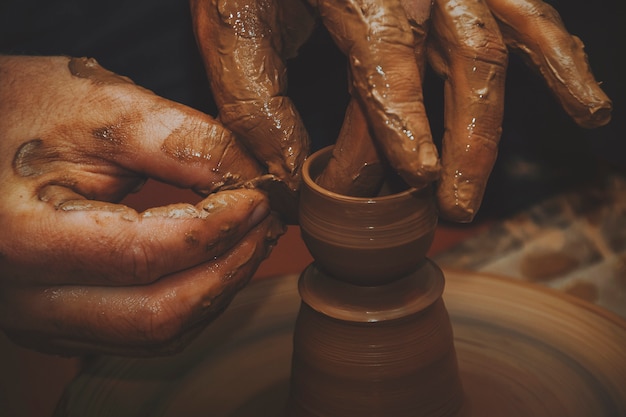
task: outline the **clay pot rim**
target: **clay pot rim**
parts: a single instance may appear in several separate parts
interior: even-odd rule
[[[317,151],[309,156],[304,162],[301,173],[302,179],[309,187],[313,191],[319,194],[344,202],[358,204],[370,204],[376,202],[384,202],[389,201],[423,191],[428,188],[428,184],[425,184],[421,187],[410,187],[403,191],[387,195],[372,197],[360,197],[350,196],[334,192],[320,186],[313,178],[310,174],[310,167],[312,163],[320,158],[331,157],[326,155],[332,152],[334,145],[330,145]]]

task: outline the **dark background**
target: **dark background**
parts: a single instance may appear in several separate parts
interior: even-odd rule
[[[626,170],[624,68],[622,62],[625,16],[617,0],[597,0],[593,2],[578,0],[554,0],[549,2],[559,11],[569,31],[583,39],[594,74],[614,103],[613,121],[606,127],[590,130],[580,128],[561,110],[542,81],[514,55],[510,57],[507,78],[505,114],[499,157],[491,177],[479,217],[502,217],[557,192],[574,187],[612,172]],[[111,0],[105,3],[74,0],[40,1],[2,0],[0,4],[0,52],[14,54],[92,56],[108,69],[130,77],[137,83],[167,98],[184,103],[213,115],[216,111],[193,37],[187,1],[178,0]],[[333,142],[339,129],[348,99],[345,60],[322,28],[318,29],[296,57],[289,61],[289,94],[296,104],[312,137],[314,150]],[[438,142],[442,133],[442,82],[429,70],[424,85],[424,93],[434,138]]]

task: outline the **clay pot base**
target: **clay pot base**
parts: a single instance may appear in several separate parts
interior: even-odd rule
[[[447,279],[444,299],[453,325],[457,355],[468,404],[468,416],[533,416],[610,417],[626,415],[626,322],[607,311],[552,290],[502,278],[466,272],[443,270]],[[92,360],[83,372],[69,386],[55,416],[107,416],[126,417],[149,416],[211,416],[215,417],[280,416],[288,395],[293,327],[300,303],[297,287],[297,276],[286,276],[254,282],[240,293],[227,312],[181,354],[166,358],[140,359],[101,357]]]

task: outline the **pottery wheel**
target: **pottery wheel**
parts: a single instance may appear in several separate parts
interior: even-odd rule
[[[611,417],[626,416],[626,322],[607,311],[552,290],[502,278],[474,273],[444,270],[446,281],[444,299],[452,321],[461,376],[472,416],[550,416]],[[255,281],[239,294],[228,310],[182,353],[167,358],[135,359],[112,357],[98,357],[89,361],[84,370],[68,387],[55,416],[98,417],[210,416],[215,417],[280,416],[287,397],[291,355],[292,332],[300,301],[297,291],[297,275]]]

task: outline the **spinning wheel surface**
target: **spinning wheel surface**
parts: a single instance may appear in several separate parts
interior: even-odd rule
[[[626,322],[609,312],[555,291],[508,279],[468,272],[444,270],[446,281],[444,299],[453,325],[457,355],[466,396],[468,415],[608,417],[626,416]],[[293,327],[300,303],[296,274],[253,282],[239,294],[227,311],[181,354],[165,358],[135,359],[112,357],[94,358],[69,386],[57,409],[56,416],[130,417],[149,416],[211,416],[215,417],[280,416],[288,395]]]

